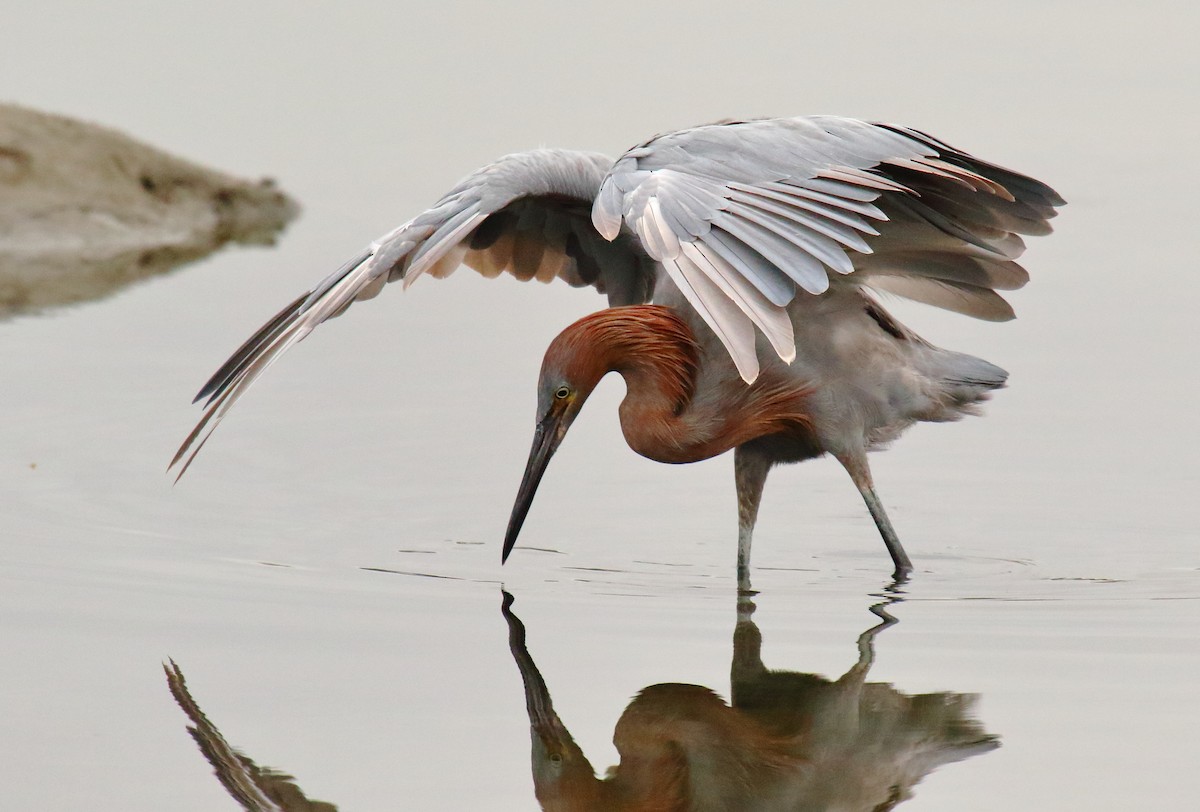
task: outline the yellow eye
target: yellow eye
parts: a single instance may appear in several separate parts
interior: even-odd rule
[[[554,397],[557,399],[563,399],[567,398],[570,394],[571,390],[566,386],[561,386],[554,392]]]

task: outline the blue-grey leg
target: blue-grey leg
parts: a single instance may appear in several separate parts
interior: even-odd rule
[[[738,446],[734,453],[735,477],[738,505],[738,546],[737,563],[739,587],[749,588],[749,571],[752,536],[758,513],[766,478],[772,463],[767,457]]]
[[[863,498],[890,554],[895,566],[894,577],[899,580],[904,580],[912,571],[913,567],[874,489],[871,475],[865,452],[836,455],[851,477]]]

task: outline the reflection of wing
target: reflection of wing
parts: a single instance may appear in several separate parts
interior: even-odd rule
[[[171,693],[192,723],[188,730],[225,789],[247,812],[336,812],[337,806],[325,802],[309,800],[296,785],[292,776],[266,768],[260,768],[250,759],[234,750],[200,709],[188,691],[184,676],[174,660],[163,666]]]

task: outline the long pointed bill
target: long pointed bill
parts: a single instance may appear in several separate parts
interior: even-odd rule
[[[549,414],[537,425],[529,458],[518,492],[508,526],[502,550],[502,564],[506,561],[514,546],[549,461],[555,452],[565,432],[562,415]]]

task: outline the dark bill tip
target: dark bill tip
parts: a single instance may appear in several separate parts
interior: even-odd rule
[[[549,461],[556,450],[561,439],[559,428],[561,417],[551,415],[546,417],[536,428],[529,458],[515,501],[508,525],[503,545],[501,558],[502,564],[506,562],[513,549]]]

